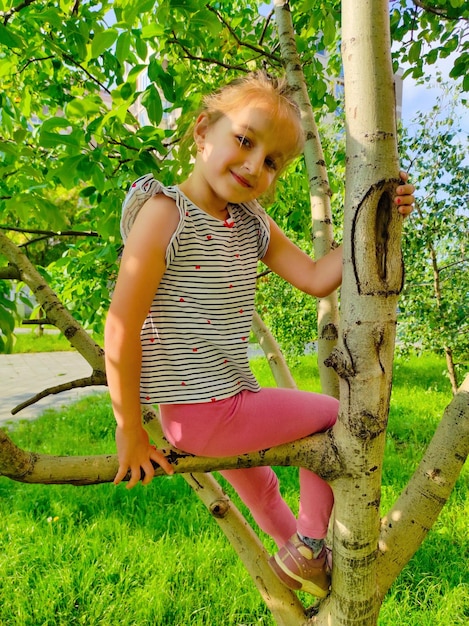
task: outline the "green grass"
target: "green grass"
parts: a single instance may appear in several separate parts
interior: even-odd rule
[[[84,487],[27,485],[0,478],[0,624],[7,626],[210,626],[275,625],[237,557],[214,522],[180,475],[156,479],[147,487],[138,486],[129,492],[123,486],[101,485]],[[452,626],[469,622],[469,541],[467,529],[469,473],[466,466],[449,501],[427,539],[392,588],[384,602],[379,622],[380,626]],[[441,375],[445,363],[433,357],[397,362],[383,481],[383,510],[390,506],[414,470],[450,397],[449,386]],[[114,452],[114,422],[106,394],[81,401],[60,412],[48,411],[35,422],[20,422],[12,428],[14,441],[23,448],[51,454],[94,454]],[[301,388],[317,389],[316,368],[313,357],[304,357],[295,368],[294,375]],[[287,501],[297,508],[297,471],[289,468],[278,468]],[[262,360],[255,361],[254,368],[263,385],[274,384]],[[269,550],[273,542],[263,536]]]
[[[51,333],[51,328],[47,327],[46,331],[42,334],[38,334],[38,329],[33,329],[28,332],[16,333],[12,353],[32,353],[43,352],[66,351],[70,351],[74,349],[64,335],[55,331]],[[103,337],[93,337],[99,345],[103,345]]]

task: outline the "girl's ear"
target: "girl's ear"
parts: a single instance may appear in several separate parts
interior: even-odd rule
[[[195,123],[194,128],[194,140],[196,144],[198,149],[203,148],[205,143],[205,138],[210,125],[209,120],[208,114],[206,112],[202,112],[198,117]]]

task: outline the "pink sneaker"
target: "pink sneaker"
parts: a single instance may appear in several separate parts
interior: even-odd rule
[[[276,554],[269,559],[269,565],[280,580],[290,589],[305,591],[316,597],[324,598],[329,594],[330,586],[330,570],[327,563],[327,550],[325,546],[317,558],[313,558],[313,551],[299,539],[296,533]]]

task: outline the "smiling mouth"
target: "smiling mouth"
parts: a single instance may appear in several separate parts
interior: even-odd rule
[[[242,186],[246,188],[251,188],[252,186],[246,179],[236,174],[235,172],[231,171],[231,173],[234,179]]]

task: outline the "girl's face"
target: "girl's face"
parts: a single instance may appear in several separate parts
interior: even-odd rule
[[[212,124],[205,112],[201,114],[196,123],[194,135],[198,150],[198,156],[195,169],[213,200],[223,206],[229,202],[238,203],[255,199],[266,192],[275,179],[294,147],[297,127],[292,119],[277,119],[270,113],[268,104],[259,103],[228,113]]]

